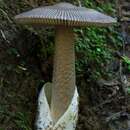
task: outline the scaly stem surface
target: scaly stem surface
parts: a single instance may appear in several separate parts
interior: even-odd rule
[[[51,110],[54,123],[56,123],[60,117],[64,114],[68,107],[71,101],[74,94],[75,88],[75,61],[74,42],[74,34],[72,29],[71,28],[63,27],[57,27],[56,31],[55,48],[54,66],[53,73],[53,80],[52,91],[52,95]]]

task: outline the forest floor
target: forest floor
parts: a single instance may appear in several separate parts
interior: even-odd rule
[[[51,81],[52,67],[52,61],[53,57],[49,54],[42,60],[36,56],[36,49],[41,47],[36,45],[41,40],[37,34],[32,28],[22,27],[18,25],[14,22],[13,17],[18,13],[24,11],[20,8],[24,7],[24,10],[31,8],[26,4],[21,4],[22,2],[18,1],[14,3],[14,0],[6,1],[0,0],[0,130],[33,130],[34,126],[37,104],[37,96],[41,87],[42,87],[45,82]],[[77,127],[77,130],[129,130],[130,120],[130,108],[128,103],[129,99],[129,95],[126,95],[123,90],[123,85],[120,79],[116,78],[113,80],[107,81],[103,79],[96,81],[88,81],[86,75],[83,75],[82,79],[77,78],[77,83],[80,96],[80,104],[79,119]],[[54,39],[51,36],[48,37],[52,40]],[[46,35],[42,38],[46,40]],[[47,32],[48,36],[50,32]],[[49,42],[45,40],[44,42]],[[46,32],[42,33],[46,34]]]

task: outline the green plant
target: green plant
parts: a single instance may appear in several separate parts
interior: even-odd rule
[[[85,68],[84,67],[88,65],[89,65],[91,72],[91,73],[94,77],[95,78],[105,74],[106,73],[105,69],[107,64],[109,64],[110,61],[114,59],[113,54],[114,51],[118,50],[121,43],[122,42],[120,37],[118,33],[116,32],[115,32],[114,28],[108,28],[102,29],[94,27],[93,28],[91,27],[92,28],[88,28],[81,30],[75,30],[78,35],[76,42],[76,52],[81,55],[82,53],[82,60],[81,58],[77,59],[76,68],[77,68],[77,72],[81,73]]]
[[[31,130],[30,126],[30,122],[29,121],[26,114],[24,113],[18,112],[15,116],[15,123],[19,129],[27,130]]]
[[[122,56],[123,61],[126,65],[127,63],[127,68],[130,72],[130,58],[126,56]]]
[[[109,27],[103,28],[93,27],[81,29],[76,29],[75,31],[78,36],[76,40],[76,50],[77,54],[76,67],[77,71],[76,71],[79,75],[81,74],[88,73],[84,71],[88,67],[89,70],[91,74],[89,76],[94,79],[100,78],[101,77],[105,75],[108,76],[111,72],[110,70],[106,70],[106,66],[113,60],[114,60],[113,52],[119,50],[119,49],[122,45],[122,39],[119,33],[116,29],[118,25],[114,27]],[[97,6],[97,2],[93,2],[90,0],[85,0],[84,3],[85,6],[95,8],[102,12],[106,12],[106,13],[111,15],[115,15],[116,12],[115,7],[115,2],[112,3],[108,2],[103,2]],[[82,57],[82,58],[79,57],[83,56]]]

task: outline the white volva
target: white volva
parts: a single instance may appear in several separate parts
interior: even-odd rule
[[[49,87],[49,83],[48,85],[44,85],[40,93],[38,101],[38,114],[37,118],[36,123],[37,130],[75,130],[76,125],[78,116],[78,95],[77,88],[75,88],[75,90],[74,95],[70,104],[68,108],[65,112],[59,119],[56,123],[57,124],[54,124],[51,116],[50,105],[49,107],[48,98],[45,89],[48,89],[44,87]]]

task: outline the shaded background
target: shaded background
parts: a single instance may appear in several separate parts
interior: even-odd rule
[[[44,83],[51,81],[52,75],[54,44],[54,35],[55,33],[53,28],[34,28],[30,26],[24,26],[15,23],[14,16],[19,13],[40,6],[50,5],[60,1],[46,0],[47,1],[39,0],[0,0],[0,130],[30,130],[34,129],[34,125],[37,103],[37,97],[40,90]],[[80,104],[79,121],[77,126],[77,130],[128,130],[129,118],[129,103],[128,105],[129,97],[129,81],[130,63],[129,58],[129,43],[123,50],[124,44],[124,39],[121,37],[128,34],[122,33],[121,24],[119,23],[113,27],[99,28],[94,27],[81,29],[75,29],[76,37],[75,49],[76,51],[76,61],[77,83],[80,95]],[[85,0],[69,1],[68,2],[96,9],[114,17],[118,16],[118,8],[116,0]],[[125,52],[126,57],[122,56]],[[128,37],[126,41],[130,41]],[[127,31],[129,31],[127,24]]]

